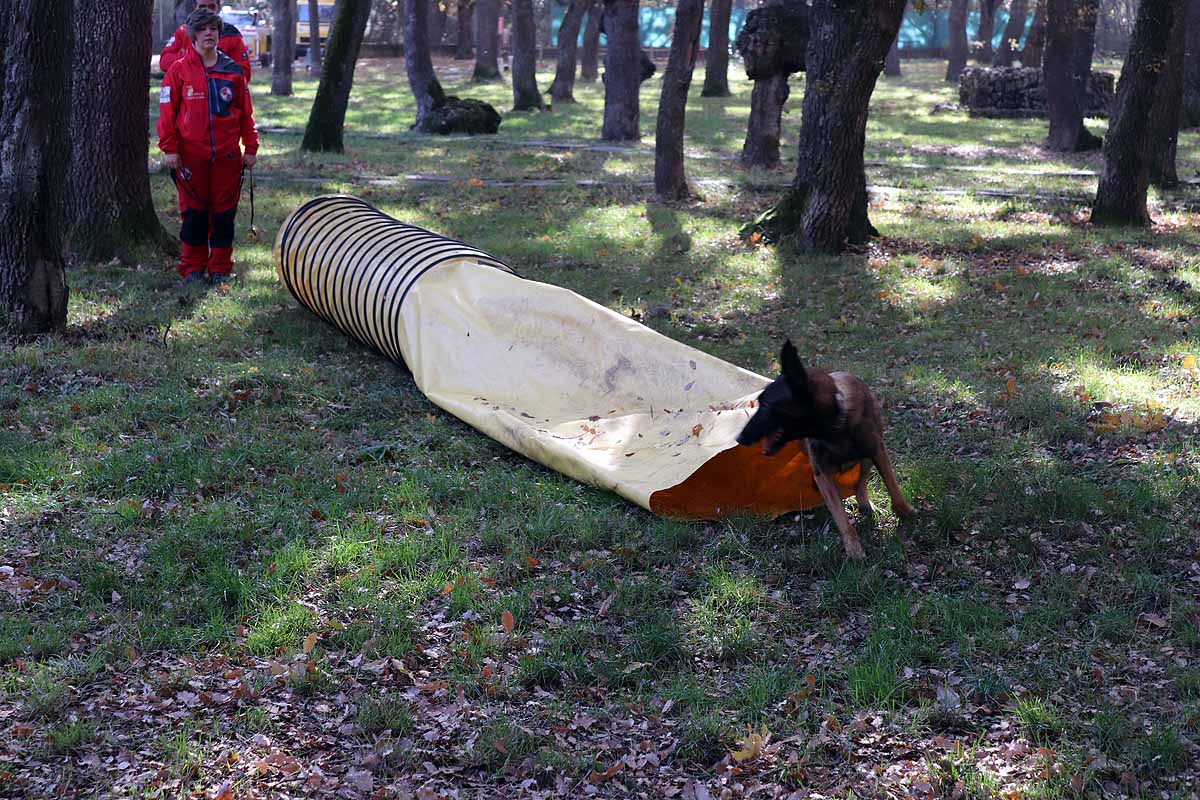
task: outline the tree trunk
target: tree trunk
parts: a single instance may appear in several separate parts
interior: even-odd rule
[[[985,64],[990,64],[994,57],[993,41],[995,29],[996,10],[999,0],[979,0],[980,12],[980,17],[975,46],[973,55],[978,62]]]
[[[89,260],[134,259],[131,250],[148,248],[158,256],[178,250],[171,236],[164,230],[155,213],[149,185],[147,137],[129,135],[129,131],[149,128],[148,104],[151,19],[150,7],[140,0],[74,0],[73,76],[83,76],[73,81],[70,118],[71,158],[70,192],[66,195],[66,223],[69,251],[76,257]],[[116,14],[129,38],[114,38],[111,31],[94,23],[96,19]],[[96,86],[121,87],[118,91],[96,92]]]
[[[692,81],[703,17],[703,0],[679,0],[676,10],[673,37],[662,87],[656,125],[655,156],[655,193],[662,201],[682,200],[691,196],[685,174],[683,145],[687,96]]]
[[[1086,110],[1088,106],[1087,90],[1095,46],[1095,34],[1099,11],[1099,0],[1077,0],[1076,15],[1076,26],[1072,46],[1073,73],[1077,98],[1082,110]]]
[[[70,161],[64,156],[72,146],[68,126],[61,123],[71,116],[72,38],[73,5],[50,3],[43,0],[9,0],[0,19],[0,67],[5,78],[0,85],[0,229],[5,233],[0,238],[0,331],[25,338],[65,327],[68,293],[65,277],[63,220]],[[146,97],[138,95],[143,106]]]
[[[1048,0],[1035,0],[1037,4],[1033,21],[1026,39],[1025,45],[1020,56],[1021,66],[1040,68],[1043,60],[1046,29],[1046,16]]]
[[[323,71],[301,145],[301,150],[312,152],[344,152],[343,137],[344,119],[353,82],[355,67],[370,11],[371,0],[339,0],[336,16],[331,29]]]
[[[549,91],[553,103],[574,103],[573,90],[576,69],[578,37],[583,18],[590,4],[590,0],[571,0],[558,31],[557,42],[557,59],[556,74]]]
[[[898,32],[903,15],[905,0],[815,0],[811,12],[810,39],[806,55],[807,75],[802,114],[797,171],[793,185],[780,203],[751,225],[769,239],[792,239],[803,248],[837,253],[848,243],[861,244],[877,233],[869,220],[863,155],[869,103],[887,51]]]
[[[455,59],[460,60],[468,60],[472,58],[474,50],[473,41],[473,28],[472,24],[473,8],[472,0],[457,0],[456,21],[457,27]]]
[[[1147,194],[1149,178],[1149,159],[1145,143],[1149,136],[1150,116],[1165,66],[1167,46],[1174,17],[1181,5],[1180,0],[1141,0],[1128,52],[1119,79],[1115,106],[1104,142],[1104,165],[1091,215],[1091,223],[1099,225],[1148,225],[1152,222],[1147,207]]]
[[[1076,83],[1075,74],[1074,44],[1076,35],[1076,8],[1074,0],[1044,0],[1047,4],[1045,49],[1042,68],[1050,130],[1045,145],[1050,150],[1061,152],[1073,152],[1095,149],[1101,141],[1083,127],[1083,109]]]
[[[638,18],[639,0],[604,0],[604,23],[607,39],[605,58],[605,103],[601,138],[610,141],[635,141],[640,139],[640,122],[639,96],[641,69]]]
[[[599,0],[592,0],[587,12],[580,58],[580,66],[579,81],[586,83],[595,82],[598,78],[598,62],[600,27],[603,5]]]
[[[1192,0],[1187,18],[1187,24],[1185,36],[1184,86],[1185,102],[1195,107],[1196,119],[1191,124],[1200,124],[1200,0]]]
[[[310,74],[314,77],[320,77],[322,70],[323,58],[320,37],[319,5],[317,0],[308,0],[309,18],[309,44],[307,56]]]
[[[1185,46],[1185,35],[1191,14],[1196,13],[1196,8],[1189,9],[1190,2],[1183,0],[1176,3],[1176,10],[1169,37],[1165,69],[1160,78],[1154,105],[1151,112],[1149,135],[1149,179],[1155,185],[1164,188],[1172,188],[1180,184],[1176,167],[1177,144],[1182,113]]]
[[[890,48],[885,59],[883,72],[885,76],[894,77],[900,77],[902,73],[901,61],[898,44],[898,34]]]
[[[957,83],[960,74],[966,66],[968,55],[968,44],[966,31],[968,0],[951,0],[948,25],[949,29],[949,38],[947,50],[947,67],[945,78],[947,82]]]
[[[271,38],[272,60],[272,79],[270,93],[275,96],[291,96],[293,92],[293,63],[295,59],[295,0],[272,0],[271,4],[273,24],[273,33]]]
[[[1009,11],[1010,15],[1002,36],[1002,40],[993,60],[993,67],[1011,67],[1026,25],[1028,0],[1012,0]]]
[[[513,0],[513,44],[512,83],[514,103],[513,111],[532,110],[542,110],[545,106],[541,93],[538,89],[536,75],[536,26],[532,0]]]
[[[780,165],[781,116],[783,106],[789,96],[788,75],[784,73],[777,73],[772,76],[755,81],[752,91],[750,116],[747,128],[747,134],[741,154],[741,164],[747,168],[758,167],[770,170]]]
[[[428,16],[428,41],[431,49],[441,45],[445,31],[446,25],[447,13],[443,8],[441,2],[432,2]]]
[[[417,107],[413,129],[419,128],[425,115],[445,102],[445,96],[433,68],[428,38],[428,13],[430,0],[404,0],[405,14],[404,36],[405,40],[405,60],[407,76]],[[483,0],[478,0],[477,5],[483,5]]]
[[[475,62],[472,80],[477,82],[502,80],[498,62],[499,41],[498,40],[499,0],[475,0]]]
[[[710,20],[708,46],[705,59],[705,77],[701,95],[707,97],[724,97],[731,96],[728,80],[728,68],[730,51],[729,30],[732,6],[731,0],[714,0],[710,5],[709,16]]]

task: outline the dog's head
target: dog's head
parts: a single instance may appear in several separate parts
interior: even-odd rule
[[[807,373],[792,343],[786,340],[781,351],[782,374],[762,391],[758,399],[758,408],[737,439],[738,444],[749,445],[762,441],[764,455],[773,455],[790,441],[816,436],[827,428],[827,422],[817,413]]]

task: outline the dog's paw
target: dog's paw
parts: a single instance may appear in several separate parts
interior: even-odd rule
[[[913,506],[906,502],[902,502],[894,506],[894,511],[899,517],[907,519],[916,516],[918,512]]]
[[[860,541],[856,538],[852,539],[844,538],[843,541],[846,553],[849,558],[858,561],[865,559],[865,551]]]

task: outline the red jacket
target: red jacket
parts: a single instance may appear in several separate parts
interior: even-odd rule
[[[251,69],[248,52],[241,35],[236,26],[224,22],[218,42],[218,48],[232,58],[244,71],[246,82],[249,83],[251,78]],[[165,74],[173,64],[188,52],[194,49],[185,24],[181,25],[167,42],[160,55],[160,67]]]
[[[240,141],[248,154],[256,154],[259,144],[249,90],[241,68],[224,53],[219,52],[216,65],[206,70],[197,51],[191,49],[173,64],[165,76],[160,93],[160,113],[157,125],[160,150],[165,153],[179,153],[187,157],[217,159],[238,151]]]

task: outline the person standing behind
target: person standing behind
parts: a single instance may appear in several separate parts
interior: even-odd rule
[[[159,147],[177,185],[181,215],[181,259],[177,269],[185,285],[201,280],[206,270],[212,283],[225,283],[231,274],[234,226],[243,168],[253,168],[259,144],[247,82],[241,68],[217,47],[222,22],[219,16],[206,8],[197,8],[185,22],[191,46],[167,71],[160,92],[160,114],[157,125]],[[239,143],[246,148],[243,156]]]
[[[223,21],[217,47],[232,58],[243,69],[247,85],[251,79],[251,68],[248,51],[240,32],[234,25]],[[192,45],[185,22],[166,43],[160,55],[160,68],[164,74],[169,70],[170,66],[192,49]],[[215,14],[218,14],[218,0],[196,0],[194,10],[206,9]]]

